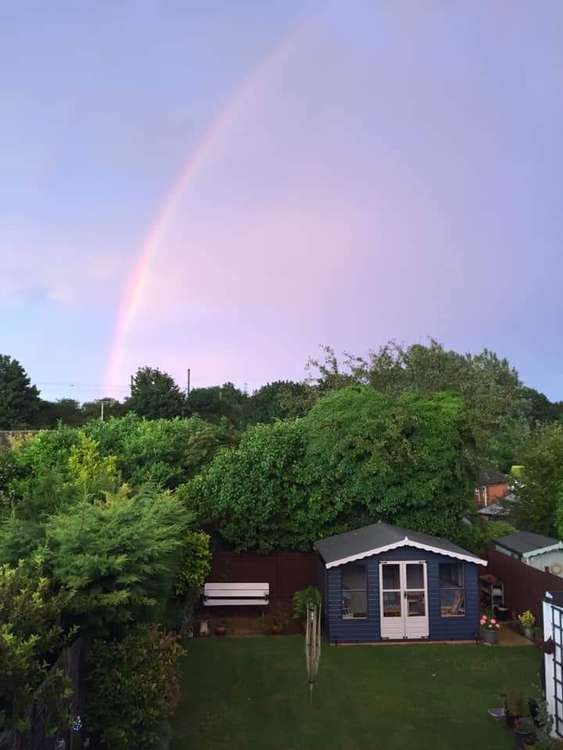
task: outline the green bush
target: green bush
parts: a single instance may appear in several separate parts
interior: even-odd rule
[[[190,516],[180,502],[170,493],[160,493],[146,489],[131,494],[126,486],[103,502],[93,504],[84,502],[49,518],[46,529],[47,548],[46,559],[55,580],[73,593],[70,615],[81,627],[90,631],[127,626],[134,622],[159,620],[182,566],[185,538],[189,530]]]
[[[159,744],[161,722],[174,714],[179,697],[178,660],[184,653],[177,636],[167,632],[154,625],[135,629],[120,641],[94,641],[88,660],[88,672],[84,726],[88,732],[100,733],[106,748],[113,750],[150,750]]]
[[[28,728],[29,713],[34,700],[40,700],[49,710],[55,721],[63,724],[66,717],[65,700],[68,696],[68,682],[60,669],[52,667],[64,645],[70,641],[60,626],[62,612],[68,600],[68,594],[63,591],[56,592],[50,580],[22,563],[15,567],[0,565],[0,732],[4,729],[14,729],[21,733]]]
[[[309,549],[315,540],[380,520],[456,540],[463,516],[470,510],[475,467],[472,463],[472,442],[461,398],[448,394],[436,394],[428,398],[408,393],[395,397],[381,394],[368,387],[349,387],[334,392],[317,402],[307,416],[249,428],[242,436],[239,447],[220,451],[209,467],[178,491],[203,525],[216,529],[238,550]]]
[[[293,597],[293,611],[295,619],[303,619],[306,617],[307,609],[307,605],[310,604],[319,606],[321,603],[321,594],[318,588],[310,586],[296,592]]]

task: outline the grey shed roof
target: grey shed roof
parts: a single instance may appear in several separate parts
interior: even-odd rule
[[[522,555],[530,555],[530,553],[550,547],[555,547],[559,546],[563,549],[563,544],[560,540],[531,532],[521,531],[494,540],[495,544]]]
[[[563,591],[546,591],[544,601],[551,603],[557,606],[563,610]]]
[[[334,567],[341,564],[372,555],[378,554],[389,548],[393,549],[403,546],[410,546],[428,550],[441,554],[482,564],[487,563],[472,553],[447,540],[420,532],[402,528],[382,522],[378,522],[349,532],[319,540],[314,544],[314,548],[319,552],[327,567]]]

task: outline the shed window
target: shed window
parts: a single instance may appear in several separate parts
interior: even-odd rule
[[[367,618],[367,573],[365,564],[348,564],[342,568],[342,615],[343,619]]]
[[[445,617],[465,616],[465,599],[464,584],[463,563],[459,562],[457,563],[441,563],[439,567],[440,585],[441,616]]]

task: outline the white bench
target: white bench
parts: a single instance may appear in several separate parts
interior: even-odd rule
[[[240,606],[251,605],[255,606],[266,605],[269,603],[269,583],[221,583],[204,583],[203,604],[206,606]]]

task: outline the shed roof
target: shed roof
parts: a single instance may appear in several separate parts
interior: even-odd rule
[[[352,531],[320,540],[315,543],[314,548],[318,551],[328,568],[340,565],[404,546],[416,548],[479,564],[486,565],[486,561],[482,560],[472,553],[447,540],[420,532],[406,529],[381,522],[378,522]]]
[[[555,605],[562,609],[563,609],[563,591],[545,591],[544,601]]]
[[[510,511],[502,502],[498,502],[481,508],[477,511],[478,515],[485,517],[502,517],[508,515]]]
[[[509,535],[504,536],[494,540],[495,544],[503,547],[524,557],[530,557],[543,552],[555,549],[563,549],[563,542],[554,538],[526,531],[520,531]]]

